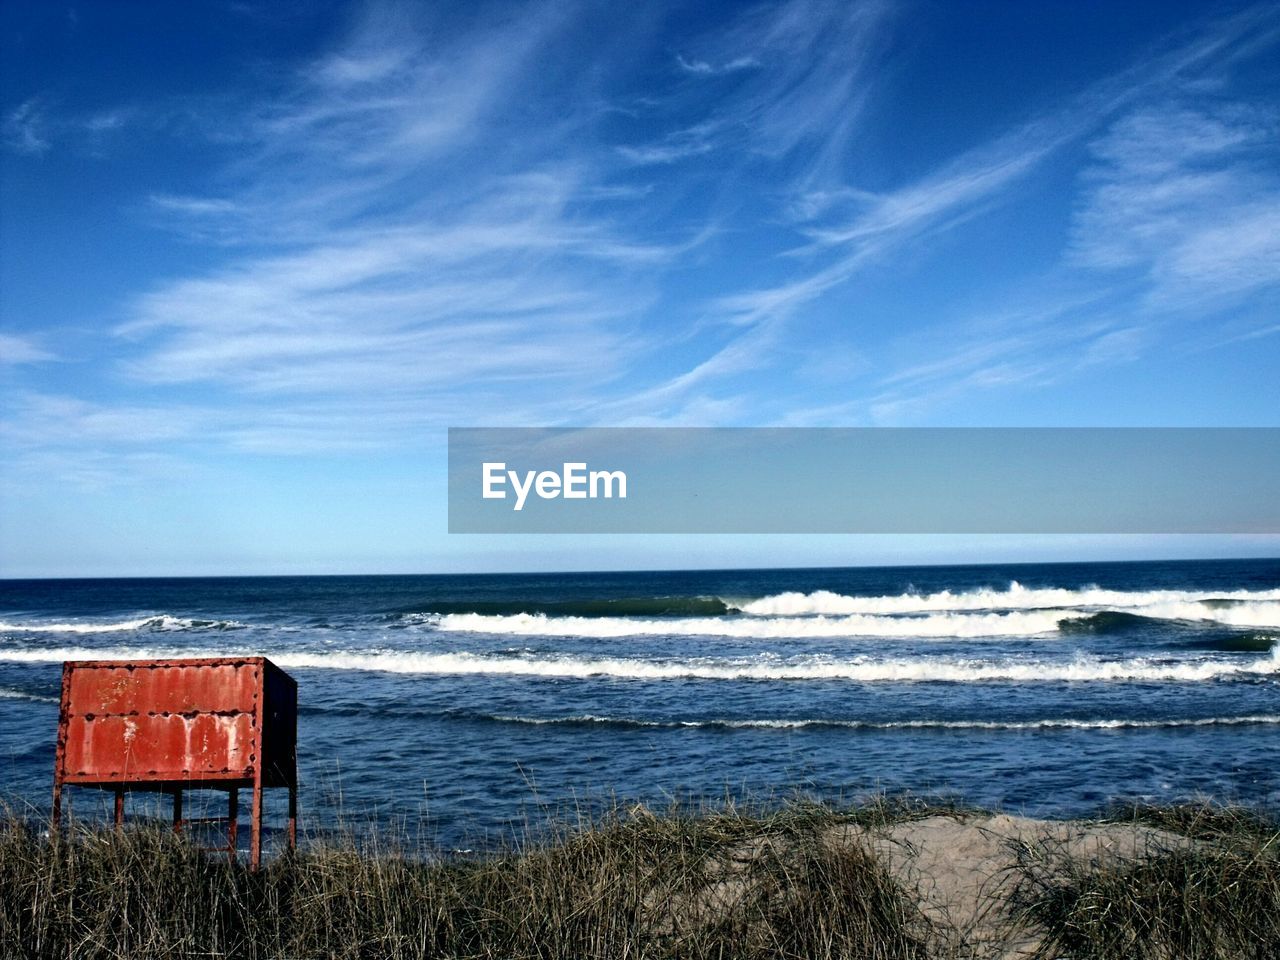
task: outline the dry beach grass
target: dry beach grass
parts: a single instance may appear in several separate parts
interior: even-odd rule
[[[724,958],[1258,958],[1280,956],[1280,827],[1263,813],[1208,807],[1134,808],[1089,821],[1043,821],[918,803],[879,801],[848,809],[795,803],[771,810],[652,811],[619,808],[586,824],[571,822],[510,848],[452,857],[382,846],[374,839],[315,840],[294,857],[277,857],[259,875],[203,854],[159,825],[115,832],[84,825],[55,840],[12,814],[0,825],[0,943],[5,957],[166,958]]]

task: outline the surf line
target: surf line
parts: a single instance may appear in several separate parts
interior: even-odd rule
[[[487,499],[507,499],[505,486],[509,482],[515,495],[513,510],[521,512],[531,491],[542,499],[584,499],[611,498],[625,499],[627,495],[627,476],[622,470],[588,470],[586,462],[564,462],[560,473],[553,470],[528,470],[522,474],[516,470],[508,470],[505,462],[483,462],[482,467],[482,498]]]

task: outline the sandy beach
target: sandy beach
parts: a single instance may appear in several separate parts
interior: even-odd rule
[[[1156,858],[1195,842],[1184,836],[1139,824],[1093,823],[1086,821],[1049,821],[999,814],[967,816],[937,815],[878,828],[834,831],[831,842],[867,843],[933,924],[944,952],[971,950],[976,956],[1002,958],[1032,957],[1047,949],[1044,927],[1019,911],[1019,893],[1066,860],[1083,869],[1116,870],[1145,859]]]

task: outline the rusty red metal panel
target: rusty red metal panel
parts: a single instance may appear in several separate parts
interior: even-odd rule
[[[182,829],[182,790],[215,787],[229,791],[228,854],[236,858],[238,788],[252,788],[250,863],[256,870],[261,854],[262,788],[289,788],[289,847],[295,843],[297,806],[296,740],[297,683],[263,657],[68,662],[64,665],[55,774],[53,820],[58,824],[64,783],[115,788],[117,824],[123,819],[123,790],[130,789],[166,790],[174,795],[174,829]]]
[[[262,664],[254,661],[154,661],[137,663],[110,664],[102,662],[77,663],[72,671],[69,694],[71,707],[78,713],[100,715],[146,712],[153,713],[186,713],[255,712]]]
[[[68,716],[64,770],[67,782],[95,782],[140,780],[243,779],[253,775],[254,716],[247,713],[156,714]]]
[[[269,765],[266,786],[286,786],[296,782],[296,683],[263,657],[136,661],[85,661],[66,664],[59,735],[58,779],[75,783],[238,781],[250,786],[263,763]]]

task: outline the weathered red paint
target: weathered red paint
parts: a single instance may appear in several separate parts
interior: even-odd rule
[[[266,787],[289,788],[289,842],[292,849],[296,836],[296,683],[265,657],[124,661],[71,661],[64,664],[54,791],[54,823],[60,819],[62,788],[69,784],[114,788],[116,821],[122,822],[124,789],[162,790],[174,794],[174,829],[182,828],[182,790],[193,788],[213,788],[229,790],[228,851],[234,859],[239,787],[253,789],[250,862],[255,870],[260,862],[261,790]]]

